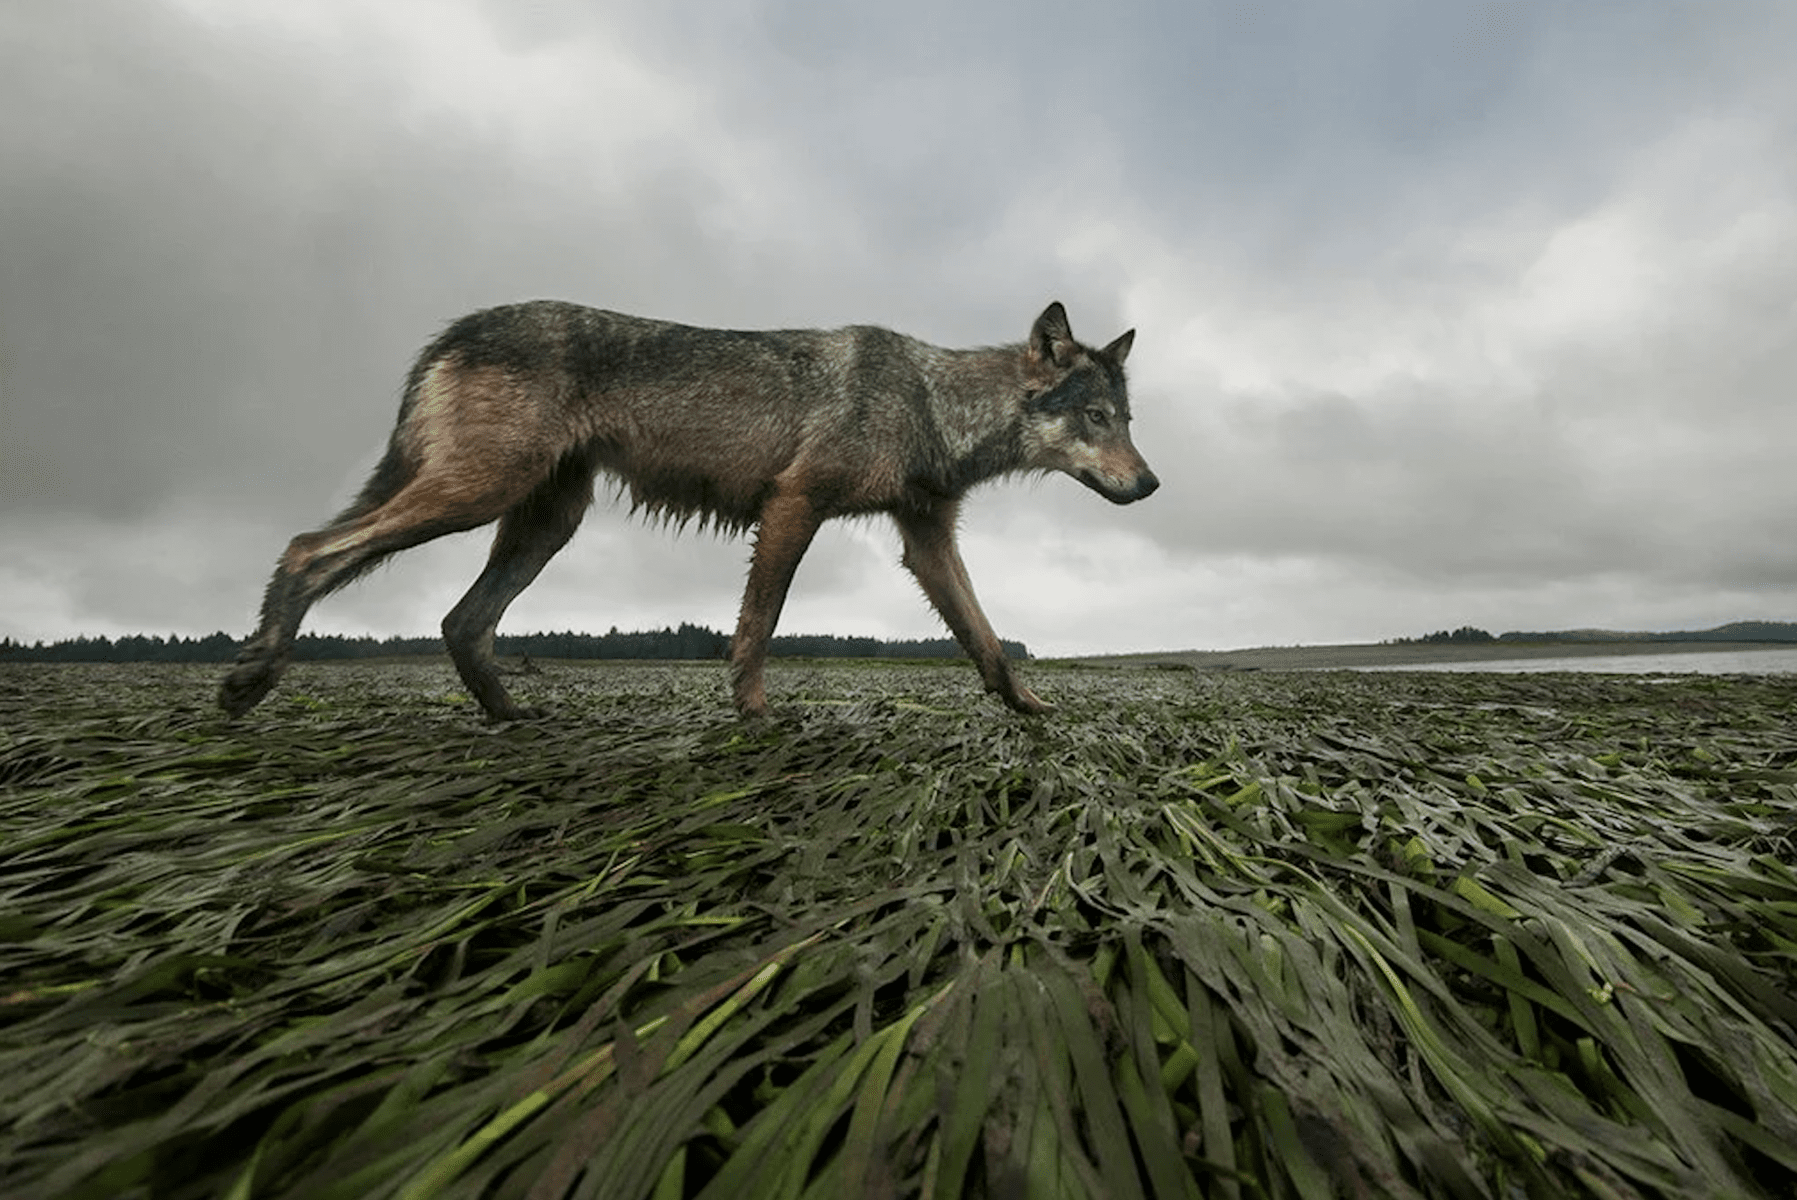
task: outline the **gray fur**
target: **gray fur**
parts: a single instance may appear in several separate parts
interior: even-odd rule
[[[881,512],[894,516],[906,541],[905,561],[993,690],[1021,712],[1047,708],[1016,679],[974,597],[952,535],[960,498],[981,481],[1023,470],[1064,470],[1118,504],[1146,497],[1159,485],[1127,437],[1130,412],[1123,369],[1134,331],[1096,351],[1075,342],[1061,305],[1050,304],[1021,345],[950,351],[870,325],[827,330],[734,331],[696,328],[551,300],[478,311],[454,323],[424,349],[412,367],[388,452],[358,499],[328,527],[293,538],[266,592],[261,623],[220,688],[220,705],[236,716],[273,688],[309,605],[392,553],[454,530],[500,521],[487,569],[443,623],[452,657],[477,700],[496,719],[525,715],[500,684],[491,651],[494,630],[506,607],[571,536],[590,502],[595,474],[606,473],[629,493],[633,508],[668,521],[757,530],[755,553],[733,650],[736,704],[746,715],[766,711],[761,679],[767,644],[799,558],[824,519]]]

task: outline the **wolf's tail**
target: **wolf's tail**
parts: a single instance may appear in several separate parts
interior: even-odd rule
[[[417,475],[417,465],[401,443],[400,431],[396,429],[390,439],[384,455],[360,491],[348,506],[335,516],[330,525],[335,526],[355,520],[379,508],[397,495]]]
[[[332,520],[333,526],[353,521],[379,508],[399,494],[418,474],[419,464],[412,437],[407,436],[417,397],[432,356],[428,348],[419,358],[408,376],[398,416],[382,458],[353,501]]]

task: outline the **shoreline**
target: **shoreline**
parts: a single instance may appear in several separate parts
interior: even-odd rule
[[[1746,652],[1797,649],[1797,643],[1694,641],[1660,642],[1630,640],[1610,642],[1493,642],[1469,644],[1354,644],[1183,651],[1066,658],[1045,661],[1093,667],[1148,667],[1183,666],[1202,671],[1302,670],[1354,669],[1369,667],[1414,667],[1420,670],[1443,664],[1537,659],[1715,652]]]

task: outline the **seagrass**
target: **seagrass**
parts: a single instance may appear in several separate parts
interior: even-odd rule
[[[51,1197],[1293,1196],[1784,1196],[1797,1187],[1797,679],[1031,670],[1061,720],[996,720],[962,667],[776,663],[788,704],[767,724],[719,714],[720,666],[547,665],[537,683],[559,713],[553,722],[485,725],[446,664],[298,665],[291,688],[236,725],[214,718],[203,668],[8,665],[0,673],[0,1194]]]

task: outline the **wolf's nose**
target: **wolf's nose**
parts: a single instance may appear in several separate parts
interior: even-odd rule
[[[1159,488],[1159,481],[1152,471],[1145,471],[1137,483],[1133,499],[1138,500],[1148,497]]]

